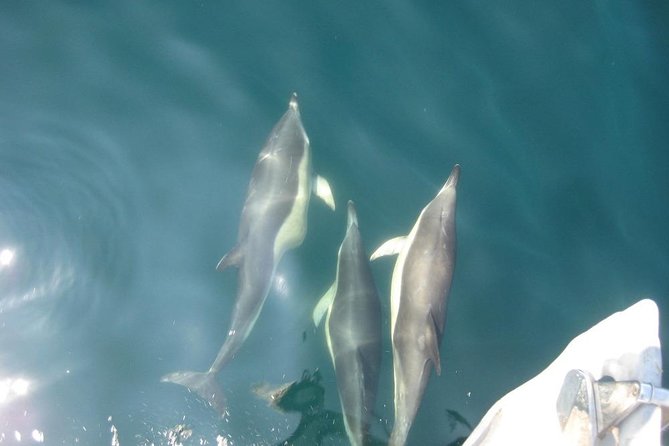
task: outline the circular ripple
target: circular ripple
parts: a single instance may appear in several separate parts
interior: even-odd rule
[[[119,156],[120,151],[103,133],[32,122],[12,137],[0,141],[0,248],[10,260],[0,266],[0,311],[6,342],[17,343],[37,335],[61,334],[92,317],[106,298],[121,298],[123,294],[118,292],[118,284],[129,276],[128,259],[132,245],[130,240],[129,217],[132,206],[131,182],[128,167]]]

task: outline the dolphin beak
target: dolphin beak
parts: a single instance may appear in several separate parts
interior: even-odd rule
[[[460,166],[461,165],[457,164],[452,168],[452,170],[448,178],[444,187],[451,187],[455,188],[457,185],[459,179],[460,171]]]
[[[296,112],[299,112],[298,97],[296,92],[293,92],[290,99],[289,104],[290,109]]]
[[[357,214],[356,211],[353,201],[349,200],[347,204],[347,226],[350,227],[353,225],[358,226]]]
[[[455,191],[459,179],[460,171],[460,165],[456,164],[453,168],[448,178],[443,186],[440,190],[438,194],[439,195],[450,189],[450,190]]]

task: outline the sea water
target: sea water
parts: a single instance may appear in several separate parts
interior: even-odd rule
[[[299,414],[279,412],[252,391],[299,380],[304,371],[321,373],[325,411],[341,412],[322,328],[313,327],[310,311],[334,279],[337,248],[345,231],[345,201],[355,200],[362,235],[370,252],[387,239],[408,233],[423,206],[435,195],[455,163],[462,165],[457,208],[458,253],[441,353],[442,375],[432,375],[408,442],[413,445],[446,445],[467,434],[496,399],[542,370],[576,334],[643,297],[653,297],[660,306],[662,342],[669,342],[666,308],[669,303],[669,169],[668,8],[665,2],[563,2],[377,1],[362,2],[226,1],[165,2],[120,0],[114,2],[4,1],[0,12],[0,443],[85,445],[278,444],[297,429]],[[294,90],[298,93],[303,120],[312,144],[314,171],[330,180],[339,208],[333,213],[317,200],[311,202],[305,243],[285,256],[277,272],[277,282],[247,342],[218,378],[229,402],[225,419],[183,388],[160,382],[160,376],[178,369],[207,369],[225,337],[236,290],[235,273],[214,271],[219,258],[235,245],[239,218],[255,158]],[[392,260],[382,259],[372,265],[383,306],[384,352],[373,431],[383,439],[392,426],[392,359],[388,321]],[[323,444],[346,444],[341,434]]]

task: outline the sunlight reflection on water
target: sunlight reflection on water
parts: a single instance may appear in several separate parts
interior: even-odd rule
[[[0,405],[2,405],[11,402],[13,399],[27,395],[30,387],[30,381],[24,378],[18,377],[16,378],[6,378],[0,380]]]

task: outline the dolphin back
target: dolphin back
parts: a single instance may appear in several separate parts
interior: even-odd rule
[[[353,203],[349,201],[347,232],[339,250],[336,285],[328,315],[327,328],[328,343],[336,375],[338,391],[343,412],[346,430],[352,445],[361,446],[369,443],[369,421],[374,411],[381,357],[381,314],[380,303],[368,259],[358,228],[357,217]]]
[[[418,410],[433,367],[438,375],[442,372],[439,351],[445,324],[447,303],[455,266],[456,244],[455,214],[456,208],[456,189],[460,173],[460,165],[455,165],[443,187],[421,212],[413,228],[401,247],[393,274],[391,293],[391,336],[393,351],[395,420],[389,444],[393,446],[401,446],[406,443],[410,429]],[[399,250],[386,248],[384,252]]]

